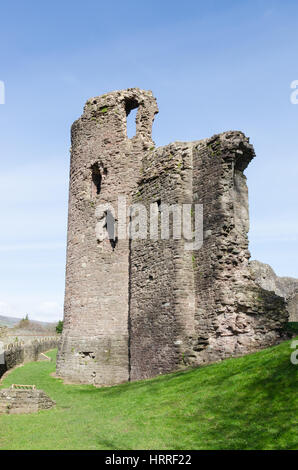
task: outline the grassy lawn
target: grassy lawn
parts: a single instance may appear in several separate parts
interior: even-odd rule
[[[150,380],[97,389],[90,386],[63,385],[62,381],[49,376],[55,370],[55,363],[40,362],[30,363],[14,370],[2,382],[0,387],[8,387],[13,383],[36,384],[58,403],[54,409],[28,415],[0,415],[0,449],[174,449],[298,449],[298,401],[297,386],[298,365],[291,364],[290,356],[293,351],[290,347],[291,340],[280,345],[245,357],[227,360],[213,365],[167,375]],[[55,350],[50,353],[54,359]]]

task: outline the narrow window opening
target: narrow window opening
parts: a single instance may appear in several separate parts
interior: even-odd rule
[[[102,177],[100,169],[98,165],[99,164],[94,164],[91,169],[92,169],[92,183],[91,194],[92,198],[93,198],[100,194],[101,189]]]
[[[136,101],[132,99],[130,100],[126,100],[125,105],[126,114],[127,118],[127,126],[126,124],[127,132],[127,136],[129,139],[133,138],[136,134],[136,119],[137,115],[138,105],[137,101]]]
[[[113,250],[114,251],[117,245],[118,241],[118,237],[115,236],[115,227],[116,221],[113,215],[110,210],[107,210],[105,213],[106,222],[105,227],[107,230],[110,243]]]

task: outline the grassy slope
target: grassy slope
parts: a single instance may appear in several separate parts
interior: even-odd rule
[[[298,409],[297,380],[298,365],[290,364],[290,341],[278,346],[241,358],[227,360],[210,366],[162,376],[151,380],[98,389],[91,386],[63,385],[61,381],[48,376],[54,369],[54,363],[41,362],[28,364],[13,371],[6,377],[1,386],[6,387],[13,383],[34,384],[46,391],[58,403],[54,409],[29,415],[0,415],[0,448],[5,449],[232,449],[298,449],[297,413]],[[53,358],[56,352],[50,352]]]

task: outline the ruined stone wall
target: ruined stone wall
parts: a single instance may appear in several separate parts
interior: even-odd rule
[[[249,256],[247,233],[249,229],[248,194],[245,176],[243,172],[254,156],[254,151],[247,138],[240,132],[227,132],[201,142],[194,147],[194,179],[193,184],[194,198],[204,206],[204,242],[201,249],[194,252],[195,262],[196,313],[195,317],[196,341],[193,348],[197,351],[197,363],[209,362],[221,358],[243,354],[274,343],[281,338],[281,333],[286,317],[283,299],[268,293],[254,283],[250,273],[248,264]]]
[[[7,389],[0,389],[0,414],[17,414],[38,412],[39,410],[52,408],[56,403],[42,390],[38,390],[34,388],[30,389],[22,388],[19,389],[12,386],[11,388]]]
[[[281,277],[277,276],[272,267],[267,264],[255,260],[251,260],[250,263],[250,269],[252,276],[257,284],[265,290],[272,291],[279,296],[283,297],[286,301],[286,305],[289,315],[289,322],[298,322],[298,279],[289,277]]]
[[[4,354],[4,358],[0,357],[0,378],[6,372],[11,369],[21,364],[28,362],[37,361],[39,357],[40,353],[48,351],[57,347],[60,339],[57,335],[56,337],[51,337],[33,340],[33,341],[26,343],[21,342],[13,343],[5,345]]]
[[[128,205],[131,200],[131,194],[135,190],[140,172],[143,152],[153,146],[151,135],[152,123],[157,110],[156,102],[151,93],[135,89],[131,89],[121,92],[116,92],[89,100],[86,105],[82,117],[73,124],[72,131],[72,140],[69,207],[64,328],[57,361],[57,374],[70,381],[109,385],[127,381],[129,376],[128,329],[129,287],[129,239],[101,240],[96,236],[96,224],[101,224],[104,215],[97,212],[98,205],[109,203],[116,209],[119,195],[125,196]],[[138,108],[136,123],[136,135],[131,139],[127,138],[126,125],[127,116],[133,108]]]
[[[204,237],[202,248],[192,251],[185,250],[185,240],[159,240],[138,240],[131,241],[131,279],[130,332],[131,380],[150,377],[189,365],[196,365],[250,352],[274,343],[282,338],[283,325],[287,317],[283,299],[262,289],[253,282],[248,265],[249,256],[247,233],[249,228],[248,205],[248,192],[243,172],[255,154],[246,136],[239,132],[227,132],[199,142],[171,144],[146,155],[137,194],[134,200],[142,201],[148,207],[154,201],[170,204],[194,203],[203,205],[204,215],[203,229]]]
[[[108,385],[150,377],[190,365],[196,365],[246,353],[279,341],[287,318],[283,299],[264,290],[255,283],[248,268],[248,195],[244,170],[254,156],[254,151],[247,138],[240,132],[228,132],[200,141],[189,143],[178,142],[156,149],[151,137],[151,125],[158,108],[152,94],[135,88],[91,99],[86,104],[83,115],[72,127],[72,140],[64,328],[57,361],[57,374],[68,381]],[[165,215],[163,204],[199,204],[204,207],[203,246],[193,251],[185,249],[186,239],[170,235],[169,239],[147,233],[143,236],[133,240],[118,238],[102,240],[99,236],[108,212],[98,212],[99,204],[109,204],[116,209],[119,196],[126,197],[126,205],[141,203],[145,205],[149,214],[161,220]],[[126,118],[131,109],[138,107],[135,138],[128,139],[126,132]],[[124,219],[116,212],[113,216],[119,235]],[[124,222],[135,222],[137,215],[126,211]],[[170,232],[175,228],[174,218],[170,218]]]
[[[170,239],[161,239],[161,217],[167,217],[163,204],[173,205],[177,204],[181,205],[192,202],[192,146],[187,143],[174,143],[147,153],[143,161],[142,176],[138,186],[138,192],[133,199],[134,203],[141,202],[146,206],[148,215],[150,212],[150,204],[154,204],[154,208],[158,213],[158,231],[156,239],[149,235],[149,225],[147,239],[131,240],[131,293],[130,316],[130,336],[131,380],[145,378],[174,370],[184,364],[183,352],[188,349],[189,337],[193,335],[195,307],[194,302],[194,282],[192,263],[192,253],[184,249],[184,239],[174,239],[173,226],[174,219],[172,214],[168,218]]]
[[[297,292],[288,299],[287,304],[287,309],[289,313],[289,321],[292,322],[298,322],[298,292]]]

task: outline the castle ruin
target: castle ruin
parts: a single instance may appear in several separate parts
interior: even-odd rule
[[[230,131],[203,140],[192,142],[177,142],[155,149],[151,134],[154,117],[158,110],[156,101],[151,92],[134,88],[115,92],[88,100],[82,116],[73,124],[72,131],[65,307],[64,327],[57,360],[57,374],[69,382],[108,385],[152,377],[156,375],[248,353],[276,343],[283,337],[283,328],[288,319],[284,299],[260,287],[254,280],[249,268],[248,231],[249,227],[247,186],[244,171],[255,155],[249,140],[241,131]],[[185,249],[186,240],[181,237],[162,237],[160,233],[145,237],[126,238],[118,236],[123,224],[123,214],[112,214],[115,229],[110,237],[108,219],[110,211],[100,214],[97,209],[99,204],[118,208],[119,197],[126,201],[127,206],[140,203],[159,220],[164,216],[163,205],[198,205],[203,208],[203,230],[199,248]],[[131,140],[127,136],[127,115],[137,107],[136,134]],[[98,236],[98,227],[105,227],[109,237],[103,239]],[[169,233],[174,232],[174,215],[169,214]],[[128,227],[133,219],[133,215],[127,210],[124,217]]]

